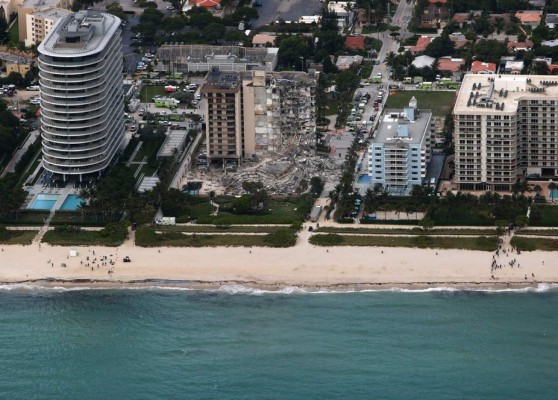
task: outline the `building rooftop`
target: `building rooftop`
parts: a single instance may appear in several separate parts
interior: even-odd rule
[[[484,72],[490,72],[495,73],[496,69],[496,64],[494,63],[488,63],[480,61],[473,61],[471,67],[471,72],[475,73]]]
[[[219,90],[230,90],[235,91],[240,90],[241,82],[241,75],[237,72],[225,72],[221,71],[217,68],[213,68],[207,75],[206,82],[202,86],[201,91],[218,89]]]
[[[516,113],[519,100],[526,99],[556,100],[558,96],[558,78],[550,75],[485,75],[469,74],[464,77],[455,105],[454,113],[476,115],[501,113],[510,115]]]
[[[519,19],[520,23],[527,23],[540,22],[542,18],[542,14],[543,14],[541,10],[525,10],[521,11],[517,11],[515,15],[515,17]]]
[[[426,55],[422,55],[422,56],[417,57],[412,61],[412,65],[419,69],[422,68],[427,67],[425,66],[431,67],[434,62],[436,59],[432,57]]]
[[[61,56],[74,57],[78,54],[81,56],[91,54],[105,47],[108,42],[119,28],[121,21],[119,18],[110,14],[96,11],[80,11],[67,16],[59,21],[39,46],[39,51],[44,54],[52,56]]]
[[[344,1],[338,2],[330,1],[327,6],[329,12],[334,12],[340,17],[349,15],[349,13],[346,9],[352,9],[355,4],[354,2],[348,2]]]
[[[252,40],[252,44],[255,45],[265,45],[269,43],[273,45],[275,42],[276,36],[272,35],[264,34],[255,34]]]
[[[438,59],[438,70],[441,71],[459,72],[461,66],[464,64],[464,60],[459,58],[443,57],[442,57]]]
[[[364,50],[365,48],[365,38],[362,36],[347,36],[345,39],[345,47],[352,49],[360,50]]]
[[[21,6],[23,8],[28,8],[38,10],[48,8],[59,7],[60,0],[24,0]]]
[[[433,38],[426,36],[423,36],[419,37],[416,43],[413,47],[410,48],[410,51],[416,53],[424,51],[428,45],[432,42]]]
[[[175,149],[181,150],[186,139],[188,135],[188,130],[170,130],[170,132],[167,136],[164,142],[158,152],[156,157],[170,157],[174,156]]]
[[[66,17],[71,14],[72,14],[72,12],[64,9],[58,8],[51,8],[49,9],[36,11],[30,14],[31,15],[35,17],[43,18],[56,19],[60,19]]]
[[[408,144],[420,144],[429,125],[432,115],[431,110],[423,109],[415,109],[407,106],[405,109],[386,109],[382,118],[379,124],[377,132],[372,143],[382,143],[387,145]]]

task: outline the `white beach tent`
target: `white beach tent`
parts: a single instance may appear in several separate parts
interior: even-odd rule
[[[69,256],[72,257],[77,257],[78,255],[77,249],[70,249]]]

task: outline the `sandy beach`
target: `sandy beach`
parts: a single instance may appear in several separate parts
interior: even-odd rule
[[[0,282],[7,283],[38,282],[47,280],[70,284],[74,283],[139,284],[151,281],[176,281],[181,285],[193,287],[218,287],[224,284],[239,284],[252,287],[269,288],[300,287],[353,289],[403,287],[435,287],[448,286],[468,288],[486,287],[529,286],[540,283],[558,283],[558,262],[554,252],[525,252],[499,255],[495,260],[504,267],[493,272],[495,279],[491,278],[491,266],[494,253],[477,251],[366,247],[339,247],[327,248],[310,245],[303,236],[295,247],[283,249],[222,247],[212,248],[143,248],[135,246],[131,239],[118,247],[64,247],[41,244],[0,246]],[[77,249],[78,256],[70,257],[70,249]],[[123,263],[124,256],[130,256],[131,262]],[[513,268],[508,265],[514,258],[516,262]]]

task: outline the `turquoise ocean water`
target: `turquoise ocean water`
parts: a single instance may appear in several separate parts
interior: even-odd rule
[[[507,292],[496,293],[463,291],[326,293],[236,293],[238,288],[216,291],[198,291],[151,289],[90,290],[57,290],[4,286],[0,291],[0,399],[393,399],[558,399],[558,291]]]

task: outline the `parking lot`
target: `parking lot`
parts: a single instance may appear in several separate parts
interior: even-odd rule
[[[322,3],[318,0],[262,0],[262,6],[258,8],[259,18],[253,22],[254,27],[265,25],[279,20],[280,19],[287,21],[298,21],[301,16],[307,16],[314,15],[319,12],[324,3]]]

